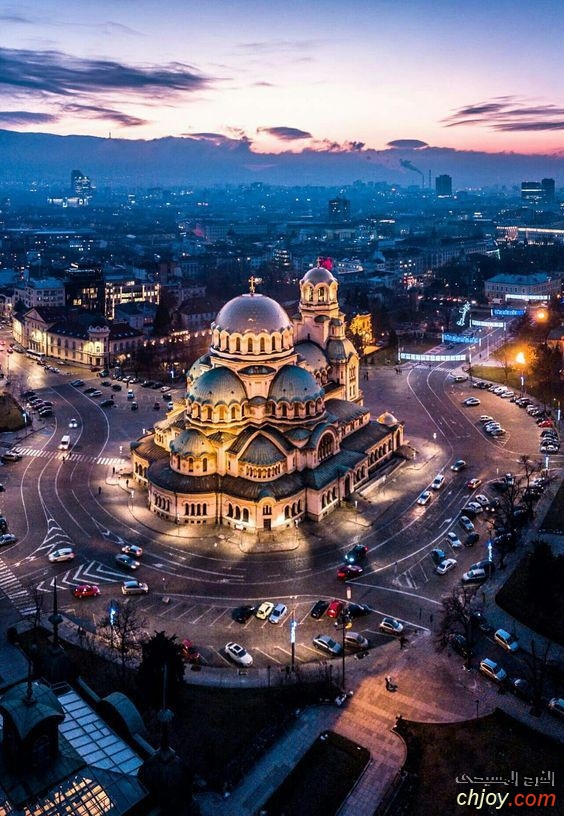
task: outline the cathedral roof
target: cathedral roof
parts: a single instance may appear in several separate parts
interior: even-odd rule
[[[240,333],[251,332],[257,334],[263,332],[270,333],[277,332],[291,327],[291,321],[284,309],[273,299],[257,293],[252,294],[246,293],[233,299],[223,306],[217,315],[213,327],[221,331],[226,331],[232,333]]]
[[[34,682],[29,690],[27,683],[18,684],[7,691],[2,697],[0,704],[0,712],[4,717],[8,716],[15,727],[21,739],[25,740],[28,736],[39,723],[54,719],[59,723],[64,720],[64,710],[53,691],[45,685]],[[27,693],[31,689],[31,696]]]
[[[388,427],[393,427],[399,424],[397,419],[395,417],[391,412],[388,411],[383,413],[377,418],[377,422],[384,425]]]
[[[323,388],[319,385],[311,373],[305,369],[294,365],[286,365],[281,368],[271,384],[268,398],[274,401],[305,402],[319,398],[324,394]]]
[[[329,270],[324,267],[318,266],[309,269],[299,283],[301,285],[308,283],[314,286],[321,283],[329,285],[336,282],[335,278]]]
[[[295,345],[295,350],[305,361],[310,368],[315,371],[327,368],[329,364],[324,352],[321,347],[314,343],[309,341],[304,341]]]
[[[209,354],[205,354],[199,358],[193,363],[188,372],[187,376],[190,381],[196,380],[200,376],[206,371],[211,368],[211,363]]]
[[[262,466],[266,466],[274,464],[278,462],[285,461],[286,457],[270,440],[260,433],[254,438],[240,457],[241,462]]]
[[[221,403],[229,405],[235,402],[239,403],[246,401],[247,395],[244,386],[236,374],[224,366],[217,366],[205,372],[188,387],[188,398],[202,404],[216,405]]]
[[[215,453],[215,449],[206,436],[197,429],[192,428],[182,431],[170,445],[171,452],[184,456],[200,456],[206,453],[210,454]]]

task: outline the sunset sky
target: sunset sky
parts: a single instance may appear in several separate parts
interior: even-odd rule
[[[169,136],[188,136],[209,141],[242,140],[256,152],[299,151],[303,149],[385,150],[391,142],[466,150],[564,155],[563,0],[297,0],[160,0],[21,0],[17,4],[3,1],[0,6],[0,128],[21,131],[147,139]]]

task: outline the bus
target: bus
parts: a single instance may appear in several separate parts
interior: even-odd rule
[[[45,364],[44,363],[44,354],[38,351],[30,349],[26,349],[26,355],[29,359],[33,359],[41,365]]]

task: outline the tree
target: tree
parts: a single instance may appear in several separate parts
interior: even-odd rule
[[[471,665],[474,637],[474,614],[477,610],[476,595],[476,587],[455,586],[450,594],[442,598],[442,615],[437,636],[437,646],[440,651],[447,647],[453,634],[460,633],[461,628],[466,640],[467,645],[466,666],[468,669]]]
[[[543,708],[543,698],[544,684],[546,679],[549,653],[552,645],[550,641],[546,641],[539,654],[537,651],[536,642],[532,640],[530,646],[530,653],[523,652],[523,660],[527,668],[528,677],[526,679],[531,683],[533,712],[536,716],[540,716]]]
[[[127,600],[122,603],[113,602],[112,606],[115,612],[108,611],[106,615],[98,622],[97,631],[118,655],[121,669],[122,681],[125,685],[126,670],[132,661],[140,653],[142,642],[142,633],[147,622],[142,616],[135,604]]]
[[[159,631],[142,644],[142,657],[137,677],[139,688],[144,698],[148,700],[155,708],[159,707],[163,694],[163,685],[164,666],[167,665],[167,678],[166,699],[173,704],[178,700],[180,688],[183,680],[185,665],[182,654],[182,646],[175,635],[167,636],[164,631]]]

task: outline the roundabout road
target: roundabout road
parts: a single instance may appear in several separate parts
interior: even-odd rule
[[[256,552],[251,538],[229,528],[172,526],[145,510],[143,493],[130,487],[127,477],[129,443],[164,413],[153,409],[156,391],[134,386],[140,411],[132,412],[125,390],[113,393],[117,407],[105,410],[83,388],[101,384],[97,376],[65,370],[60,375],[38,370],[33,362],[15,354],[13,366],[22,392],[31,377],[34,387],[55,404],[55,418],[43,422],[34,419],[34,432],[18,442],[25,455],[20,462],[4,466],[0,480],[7,484],[1,505],[19,542],[2,550],[0,585],[24,614],[33,610],[35,595],[43,598],[44,609],[49,609],[55,577],[59,588],[59,608],[67,617],[91,631],[104,615],[111,599],[123,599],[119,588],[124,578],[136,577],[150,584],[149,595],[132,598],[146,631],[162,630],[195,641],[205,662],[222,666],[226,661],[222,648],[229,639],[239,641],[252,652],[256,666],[287,665],[291,658],[290,623],[293,616],[297,622],[296,663],[324,658],[312,644],[313,636],[327,632],[340,639],[330,619],[313,620],[308,613],[317,598],[338,598],[368,604],[375,612],[354,621],[353,627],[377,646],[388,639],[377,630],[382,615],[391,615],[405,621],[407,634],[432,625],[442,597],[455,584],[469,564],[486,555],[487,524],[480,518],[475,525],[481,537],[476,547],[448,552],[459,564],[443,577],[435,574],[429,553],[435,545],[447,550],[445,535],[451,529],[462,535],[457,519],[462,506],[472,495],[465,484],[472,476],[484,480],[479,492],[489,493],[487,482],[500,473],[516,469],[523,453],[538,461],[538,429],[533,419],[512,403],[465,383],[453,383],[451,365],[415,366],[398,375],[393,368],[371,370],[362,382],[366,404],[375,416],[388,409],[406,424],[406,438],[418,454],[379,484],[367,485],[356,496],[356,506],[342,506],[323,525],[303,524],[297,530],[277,535],[277,551]],[[286,603],[290,612],[278,626],[253,618],[243,625],[232,620],[233,606],[267,600]],[[357,541],[369,547],[363,575],[345,584],[336,580],[336,568],[345,552]],[[126,543],[143,547],[140,569],[126,574],[114,558]],[[501,441],[486,436],[478,419],[481,413],[495,416],[509,432]],[[445,483],[426,506],[416,504],[417,497],[440,471],[446,475]],[[71,587],[94,582],[102,588],[99,598],[75,600]],[[56,548],[73,545],[77,557],[71,562],[50,564],[47,554]],[[73,447],[67,454],[57,448],[63,433],[70,433]],[[456,474],[449,465],[459,457],[469,462],[466,470]],[[472,408],[461,404],[468,395],[478,396],[482,404]],[[74,375],[86,380],[79,390],[69,384]],[[70,419],[77,419],[77,428],[69,429]],[[172,393],[179,398],[183,388]]]

